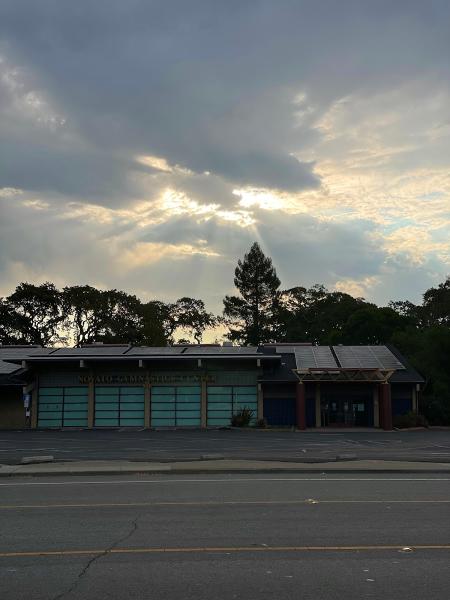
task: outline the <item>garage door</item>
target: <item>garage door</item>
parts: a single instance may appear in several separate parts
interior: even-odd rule
[[[121,387],[95,387],[95,425],[100,427],[105,426],[115,427],[124,426],[144,426],[144,391],[143,387],[137,386],[125,386]]]
[[[208,409],[207,424],[210,426],[226,426],[230,425],[233,414],[235,414],[243,408],[248,408],[253,411],[253,417],[252,421],[255,422],[257,415],[257,386],[208,386]]]
[[[81,387],[43,387],[39,389],[38,404],[38,427],[45,428],[78,427],[88,427],[88,386]]]
[[[153,386],[151,392],[151,427],[180,426],[184,426],[199,427],[201,423],[201,386]]]

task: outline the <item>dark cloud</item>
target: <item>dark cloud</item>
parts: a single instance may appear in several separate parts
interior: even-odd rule
[[[450,43],[448,33],[450,6],[446,0],[370,1],[353,0],[312,2],[260,0],[245,2],[110,0],[67,2],[56,0],[2,0],[0,10],[0,186],[25,189],[24,195],[0,200],[0,269],[5,287],[15,285],[14,277],[48,277],[60,282],[88,282],[167,297],[198,291],[214,303],[230,288],[235,261],[256,238],[274,258],[285,286],[377,277],[395,287],[396,264],[391,278],[386,252],[373,241],[377,225],[361,219],[328,221],[309,208],[310,215],[254,209],[255,226],[243,228],[240,223],[206,210],[205,205],[218,204],[223,211],[241,210],[233,189],[247,186],[277,190],[295,197],[304,191],[331,193],[323,179],[323,164],[347,153],[353,160],[368,148],[375,161],[386,138],[394,149],[384,160],[397,169],[446,167],[446,94],[441,99],[437,121],[434,99],[438,85],[448,92]],[[119,257],[136,243],[207,248],[218,255],[167,255],[162,260],[127,268]],[[147,224],[117,211],[105,216],[95,205],[132,211],[139,200],[155,211],[155,222]],[[159,196],[168,188],[199,203],[164,214]],[[171,170],[164,172],[137,162],[142,155],[164,158]],[[401,280],[406,294],[422,288],[410,270]],[[353,99],[344,117],[333,121],[333,110],[342,98]],[[425,263],[426,281],[445,270],[442,262]],[[333,143],[326,141],[330,131],[317,125],[325,118],[340,130]],[[394,112],[411,116],[397,129],[391,117]],[[433,135],[440,140],[422,151],[424,141]],[[51,204],[42,210],[27,199]],[[87,213],[76,216],[75,206],[85,206]],[[340,163],[344,175],[355,165]],[[388,95],[391,89],[401,90],[396,97]],[[386,181],[396,175],[386,170]],[[361,185],[357,171],[354,185]],[[387,287],[376,294],[389,294]]]
[[[445,2],[432,2],[424,12],[422,2],[394,3],[345,2],[345,10],[335,2],[307,3],[287,1],[231,2],[222,5],[208,2],[130,2],[62,3],[48,0],[23,2],[5,0],[0,9],[0,28],[9,60],[26,70],[30,87],[43,90],[67,120],[67,125],[92,145],[92,169],[74,160],[73,172],[81,176],[71,176],[71,153],[48,147],[47,153],[60,161],[56,163],[55,189],[60,191],[66,175],[69,194],[78,180],[77,191],[108,193],[107,184],[102,187],[100,179],[126,178],[128,163],[114,161],[114,151],[130,158],[137,153],[157,154],[195,171],[210,170],[233,182],[292,190],[318,185],[311,165],[297,163],[289,154],[302,147],[303,131],[292,127],[292,97],[305,88],[319,107],[326,108],[336,97],[367,86],[385,84],[395,75],[397,82],[433,58],[434,69],[445,64],[444,54],[435,51],[448,48],[446,20],[435,15],[449,12]],[[19,177],[16,169],[4,166],[2,178],[31,186],[34,173],[39,190],[41,182],[34,169],[28,178]]]

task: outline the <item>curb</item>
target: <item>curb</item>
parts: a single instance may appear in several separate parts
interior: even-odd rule
[[[132,475],[192,475],[196,474],[207,475],[257,474],[272,473],[283,474],[354,474],[435,474],[450,475],[450,469],[444,469],[432,468],[428,469],[408,468],[367,468],[362,467],[352,468],[345,467],[339,468],[285,468],[273,467],[252,469],[243,467],[234,469],[216,469],[194,468],[182,469],[169,467],[138,469],[87,470],[79,469],[58,472],[53,470],[30,472],[13,471],[5,473],[0,472],[0,478],[20,477],[87,476]]]

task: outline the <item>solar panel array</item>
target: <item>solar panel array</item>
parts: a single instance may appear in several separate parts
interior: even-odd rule
[[[28,356],[43,355],[47,355],[54,351],[50,348],[32,347],[24,348],[16,347],[0,346],[0,375],[7,375],[21,368],[21,365],[5,362],[6,359],[25,360]]]
[[[257,347],[243,346],[242,347],[236,346],[188,346],[183,354],[196,354],[233,355],[242,355],[257,354]]]
[[[295,355],[296,363],[298,369],[315,368],[331,369],[338,368],[336,361],[329,346],[300,346],[298,347],[294,347],[293,350]]]
[[[51,353],[55,351],[55,348],[29,347],[18,347],[0,346],[0,359],[7,358],[5,357],[11,358],[24,357],[32,355],[46,355]]]
[[[171,347],[133,347],[129,349],[126,353],[127,356],[133,355],[136,356],[160,356],[162,355],[166,356],[178,355],[183,353],[185,349],[185,346],[181,346]]]
[[[279,354],[294,354],[294,350],[295,350],[294,346],[276,346],[276,352]]]
[[[76,356],[74,357],[83,356],[117,356],[122,355],[128,351],[130,347],[128,345],[118,346],[99,345],[97,346],[87,346],[79,348],[61,348],[52,353],[52,356]]]
[[[377,368],[384,369],[405,370],[404,366],[386,346],[334,346],[333,348],[340,363],[343,368]]]

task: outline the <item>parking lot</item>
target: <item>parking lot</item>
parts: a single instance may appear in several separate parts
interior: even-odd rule
[[[16,464],[24,457],[32,455],[52,455],[58,461],[86,460],[174,461],[199,459],[207,455],[217,455],[217,458],[314,462],[333,460],[338,456],[360,459],[402,460],[438,462],[450,462],[450,430],[391,431],[369,430],[360,431],[342,430],[309,431],[305,432],[258,430],[178,430],[166,431],[138,430],[103,430],[65,431],[32,430],[26,431],[0,431],[0,464]]]

